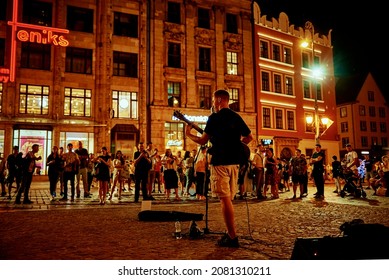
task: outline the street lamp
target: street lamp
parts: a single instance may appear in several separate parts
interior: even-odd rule
[[[335,121],[333,121],[327,117],[324,117],[320,118],[317,114],[318,118],[317,118],[318,120],[319,128],[318,128],[316,123],[314,123],[314,117],[311,116],[313,115],[310,115],[306,116],[306,123],[310,126],[314,126],[315,132],[316,134],[319,129],[318,135],[317,133],[318,137],[315,139],[320,139],[321,135],[323,135],[334,122]],[[323,127],[323,131],[321,134],[320,131],[320,123]],[[320,142],[315,142],[318,143]]]
[[[311,40],[312,60],[311,66],[312,80],[313,89],[314,101],[314,115],[315,135],[315,140],[316,144],[320,144],[320,130],[319,119],[318,110],[317,89],[316,78],[314,75],[315,54],[314,49],[314,28],[313,24],[309,21],[308,20],[305,24],[305,28],[310,31],[311,35]]]

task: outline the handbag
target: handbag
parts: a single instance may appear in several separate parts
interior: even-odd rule
[[[99,173],[99,163],[98,163],[94,165],[92,173],[92,176],[97,176]]]

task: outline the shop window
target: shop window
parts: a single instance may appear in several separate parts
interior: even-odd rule
[[[210,29],[210,9],[198,8],[198,27],[208,29]]]
[[[114,15],[114,32],[113,30],[114,35],[120,36],[124,36],[134,38],[138,38],[138,17],[137,15],[121,13],[119,12],[115,12]]]
[[[23,3],[23,22],[35,25],[48,26],[52,26],[52,4],[39,1],[24,0]]]
[[[81,8],[80,7],[68,6],[67,9],[67,27],[69,30],[82,32],[93,33],[93,12],[95,12],[91,9]]]
[[[112,107],[114,111],[113,117],[117,118],[122,118],[137,119],[138,117],[138,94],[137,92],[133,92],[119,91],[114,90],[113,92],[112,90]]]
[[[184,145],[183,141],[184,137],[184,124],[181,122],[166,122],[165,125],[165,132],[164,130],[165,138],[165,148],[167,149],[171,149],[174,155],[178,150],[182,150]]]
[[[114,51],[113,54],[113,75],[116,76],[128,77],[137,78],[138,76],[138,55],[135,53],[127,53]]]
[[[45,70],[50,70],[51,54],[51,49],[50,45],[41,44],[35,43],[26,43],[22,43],[21,63],[21,67],[24,68],[36,69]]]
[[[168,82],[168,103],[169,107],[181,107],[181,84],[177,82]]]
[[[92,74],[92,55],[93,51],[90,49],[77,48],[71,47],[67,47],[66,50],[66,66],[65,71],[67,72],[85,74]]]
[[[227,74],[232,75],[237,75],[238,73],[238,53],[234,52],[227,52]]]
[[[45,86],[31,85],[21,84],[19,94],[19,114],[27,114],[48,115],[49,86]]]
[[[64,116],[74,116],[91,117],[91,90],[87,89],[65,88]]]
[[[60,147],[64,147],[64,152],[67,152],[67,145],[70,143],[74,144],[73,145],[73,150],[78,149],[78,142],[81,141],[83,145],[83,148],[87,149],[89,154],[90,153],[94,153],[94,133],[84,132],[62,132],[64,131],[60,132]],[[98,147],[98,151],[100,148],[102,147]]]

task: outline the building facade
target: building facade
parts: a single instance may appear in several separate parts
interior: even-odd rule
[[[5,7],[0,14],[0,152],[6,155],[12,152],[12,145],[19,145],[25,153],[33,143],[39,143],[41,158],[46,159],[53,145],[65,147],[71,141],[76,149],[80,140],[90,153],[98,153],[103,145],[112,152],[120,150],[131,159],[139,141],[152,142],[162,153],[167,147],[175,151],[192,149],[196,145],[184,138],[184,122],[172,116],[175,111],[182,112],[187,118],[203,127],[210,112],[212,91],[223,87],[231,93],[231,107],[241,114],[255,134],[256,130],[256,110],[254,94],[254,83],[251,0],[232,1],[180,0],[131,1],[109,0],[0,0],[1,7]]]
[[[266,15],[261,15],[260,7],[254,3],[253,15],[254,19],[255,81],[258,142],[273,146],[276,157],[289,159],[298,147],[306,156],[311,157],[317,140],[326,154],[327,164],[332,155],[339,155],[339,149],[336,125],[336,108],[335,81],[333,59],[333,53],[331,41],[331,30],[326,36],[315,33],[313,26],[296,27],[290,23],[287,15],[281,11],[278,19],[273,18],[269,21]],[[316,115],[319,126],[318,131],[313,124],[306,121],[314,119]],[[320,75],[315,75],[315,67],[320,67]],[[302,42],[308,42],[308,47],[303,47]],[[331,122],[326,124],[321,121],[328,120]]]

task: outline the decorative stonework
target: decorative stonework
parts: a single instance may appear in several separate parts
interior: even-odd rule
[[[185,37],[185,33],[182,29],[181,25],[172,23],[164,22],[164,34],[167,40],[183,41]]]
[[[242,40],[242,36],[238,34],[236,34],[226,33],[224,42],[226,50],[241,51],[242,51],[242,45],[243,47]]]
[[[213,30],[204,29],[200,28],[196,28],[195,33],[195,39],[197,43],[198,44],[212,46],[214,46],[215,42],[215,35]]]

